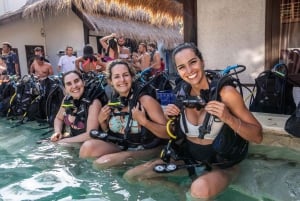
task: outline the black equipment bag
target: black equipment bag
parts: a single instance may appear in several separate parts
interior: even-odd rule
[[[285,124],[285,128],[284,126],[285,131],[286,131],[290,134],[296,137],[300,137],[300,104],[299,102],[296,110],[287,120]]]
[[[292,91],[293,85],[288,81],[287,74],[287,68],[285,64],[280,64],[275,66],[272,70],[267,70],[259,74],[259,75],[255,80],[255,85],[253,89],[253,93],[256,90],[255,96],[252,96],[250,102],[249,110],[253,112],[273,113],[278,114],[292,114],[295,110],[296,107],[293,98]],[[277,71],[279,67],[283,69],[284,73]]]

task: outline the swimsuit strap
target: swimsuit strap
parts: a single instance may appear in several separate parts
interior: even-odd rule
[[[82,65],[83,65],[84,68],[86,65],[90,63],[90,58],[86,58],[88,59],[84,61]]]

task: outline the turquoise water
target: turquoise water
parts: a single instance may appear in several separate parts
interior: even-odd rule
[[[147,187],[138,184],[134,185],[128,183],[122,179],[122,175],[129,167],[122,167],[117,169],[99,170],[93,169],[91,161],[83,160],[78,158],[78,148],[70,147],[62,147],[52,143],[45,141],[37,143],[42,138],[49,137],[50,133],[44,135],[48,129],[38,129],[42,127],[35,122],[27,122],[20,126],[14,127],[16,122],[1,118],[0,123],[0,200],[6,201],[7,200],[17,201],[22,200],[38,200],[42,201],[55,200],[62,200],[121,201],[163,201],[170,200],[175,201],[180,199],[179,195],[184,195],[184,192],[190,181],[186,178],[176,179],[177,183],[182,186],[182,192],[173,191],[164,187],[163,185]],[[241,167],[241,175],[226,191],[216,198],[217,201],[256,201],[260,200],[269,201],[273,200],[294,201],[300,201],[300,153],[291,150],[258,146],[253,148],[251,152],[256,154],[250,154],[248,159],[242,162]]]

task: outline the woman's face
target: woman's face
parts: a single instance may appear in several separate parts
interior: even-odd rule
[[[75,73],[71,73],[67,75],[66,75],[64,79],[64,83],[66,92],[75,99],[79,99],[82,95],[84,92],[84,83],[82,79]]]
[[[174,58],[177,70],[181,78],[192,85],[199,84],[204,76],[204,70],[203,61],[200,60],[193,51],[192,49],[188,48],[189,49],[184,49],[178,52],[177,53]]]
[[[126,97],[129,93],[131,89],[132,85],[133,79],[131,75],[127,66],[123,64],[117,64],[111,68],[111,83],[113,87],[120,95],[120,96],[124,96]]]

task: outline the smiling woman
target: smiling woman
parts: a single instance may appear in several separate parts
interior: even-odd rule
[[[165,138],[168,138],[166,131],[166,121],[161,107],[157,100],[152,97],[138,88],[138,84],[134,82],[135,78],[135,69],[123,60],[114,60],[107,66],[107,78],[111,84],[114,90],[114,96],[109,104],[103,106],[99,114],[98,118],[102,132],[106,133],[105,135],[101,134],[98,136],[108,136],[85,141],[80,150],[80,157],[85,158],[95,158],[94,165],[99,168],[107,168],[115,166],[119,166],[126,163],[133,162],[139,159],[144,159],[151,158],[158,155]],[[113,107],[112,102],[119,102],[119,107]]]
[[[90,138],[89,135],[90,130],[94,129],[98,129],[99,125],[97,120],[98,114],[101,108],[102,104],[98,96],[92,97],[87,92],[95,89],[85,89],[85,83],[83,79],[81,74],[77,71],[69,71],[63,75],[62,81],[66,91],[67,95],[64,99],[62,104],[58,112],[54,121],[54,129],[55,133],[51,137],[51,141],[56,142],[83,142]],[[66,126],[70,128],[70,133],[65,133],[64,129]],[[91,101],[83,101],[83,98],[87,99]]]
[[[108,169],[104,171],[95,170],[91,165],[90,161],[79,159],[77,153],[78,149],[62,147],[48,141],[44,141],[39,144],[36,143],[42,136],[45,130],[40,128],[39,124],[35,121],[29,122],[18,127],[10,128],[16,123],[13,121],[9,121],[5,118],[0,118],[0,172],[1,176],[0,185],[0,200],[86,200],[105,201],[109,200],[146,201],[153,201],[180,200],[178,193],[185,195],[187,185],[191,182],[188,177],[181,176],[171,179],[182,186],[179,192],[174,192],[174,187],[170,190],[160,182],[153,186],[144,186],[140,184],[129,184],[122,178],[121,174],[127,170],[128,166],[115,169]],[[284,147],[255,146],[251,148],[251,155],[241,165],[241,169],[243,173],[224,193],[219,195],[217,201],[230,201],[234,200],[249,201],[265,200],[272,201],[284,200],[297,201],[300,195],[300,176],[299,172],[300,166],[300,153]]]

